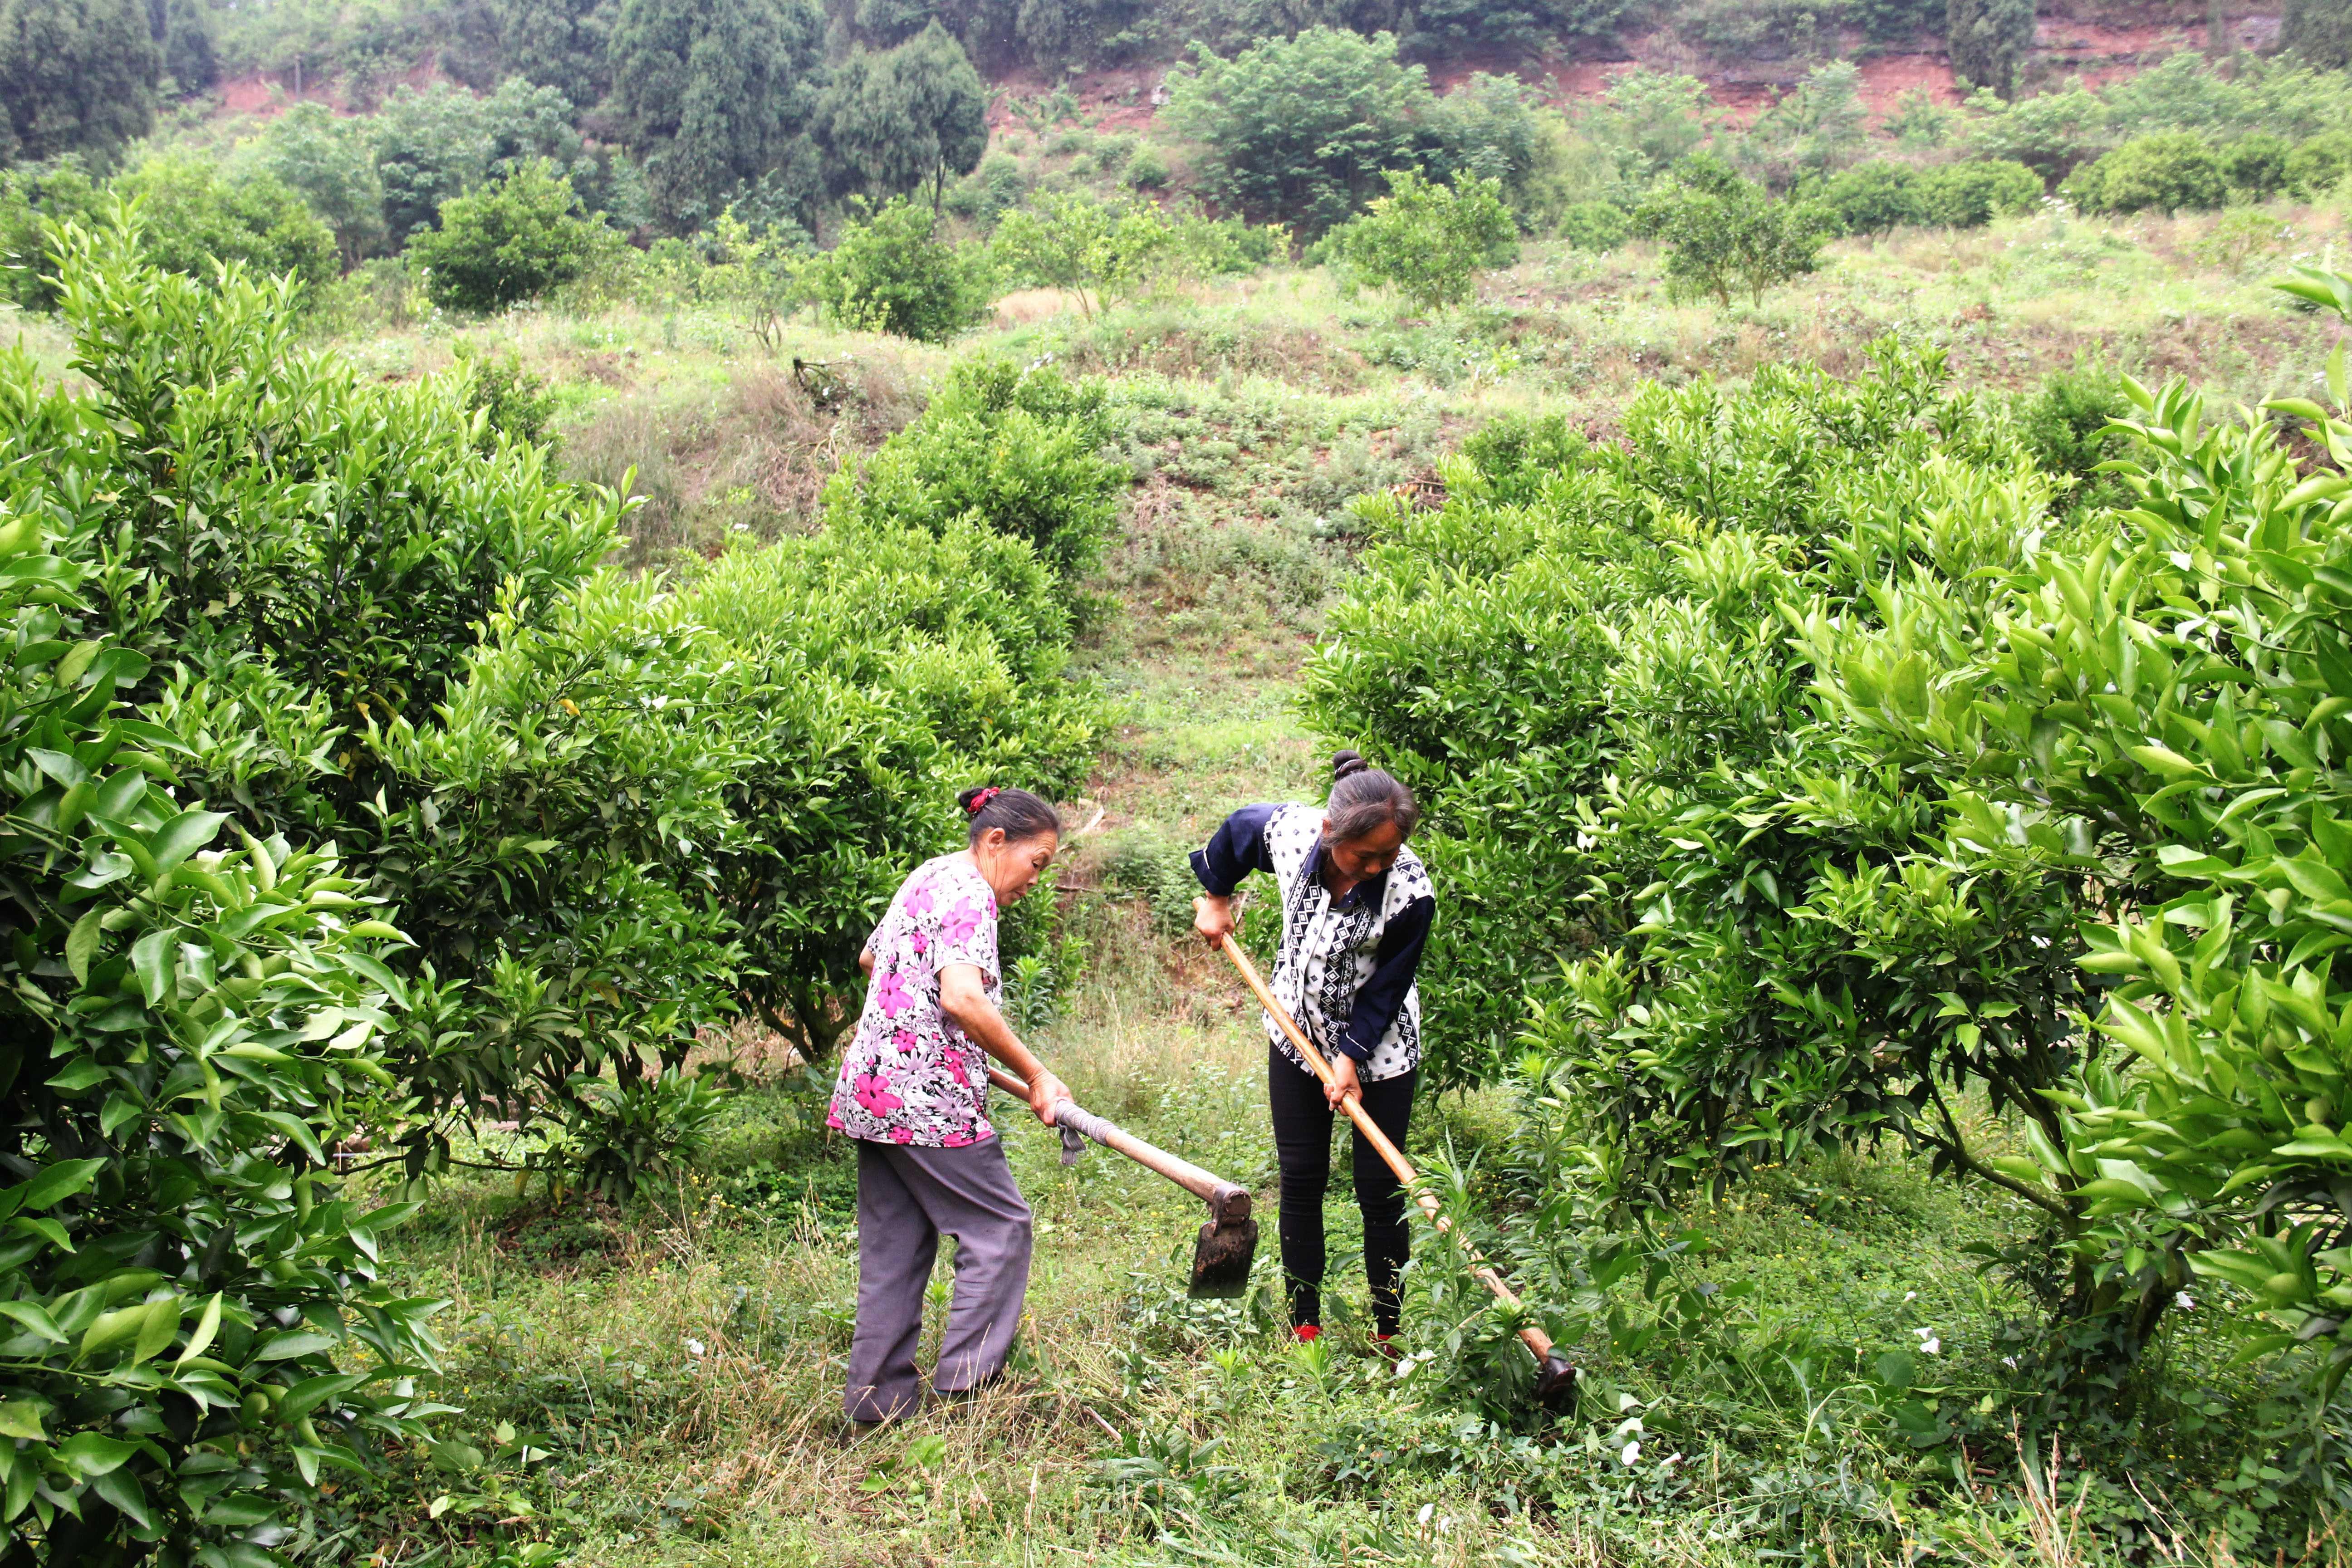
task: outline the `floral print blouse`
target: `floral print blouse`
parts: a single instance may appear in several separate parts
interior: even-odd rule
[[[999,995],[998,909],[992,890],[978,870],[960,855],[928,861],[907,879],[866,946],[875,963],[856,1036],[844,1056],[828,1117],[828,1124],[852,1137],[929,1147],[960,1148],[995,1135],[985,1113],[987,1057],[940,1010],[940,970],[965,963],[980,969],[985,996],[993,1005]]]

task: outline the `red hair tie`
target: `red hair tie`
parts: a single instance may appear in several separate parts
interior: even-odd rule
[[[1002,792],[996,787],[992,786],[982,789],[974,797],[968,810],[970,815],[977,816],[993,797]]]

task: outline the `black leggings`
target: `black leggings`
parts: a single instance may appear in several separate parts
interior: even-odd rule
[[[1268,1072],[1272,1121],[1280,1173],[1279,1237],[1294,1326],[1320,1323],[1320,1288],[1327,1260],[1323,1204],[1329,1182],[1331,1137],[1335,1117],[1319,1080],[1270,1045]],[[1378,1331],[1393,1334],[1399,1327],[1398,1276],[1409,1254],[1409,1232],[1404,1218],[1405,1194],[1393,1172],[1352,1124],[1354,1192],[1363,1216],[1366,1268]],[[1418,1070],[1362,1086],[1362,1102],[1374,1122],[1400,1149],[1403,1146]]]

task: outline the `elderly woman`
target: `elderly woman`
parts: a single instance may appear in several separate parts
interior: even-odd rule
[[[1196,929],[1213,946],[1234,929],[1234,895],[1245,875],[1259,870],[1274,876],[1280,899],[1281,937],[1270,989],[1330,1064],[1336,1082],[1328,1089],[1318,1082],[1271,1017],[1266,1017],[1270,1101],[1280,1175],[1279,1233],[1295,1333],[1303,1341],[1320,1333],[1320,1289],[1326,1261],[1323,1201],[1328,1184],[1333,1120],[1344,1096],[1358,1096],[1376,1125],[1398,1146],[1404,1142],[1421,1054],[1416,971],[1434,914],[1433,892],[1426,870],[1405,843],[1420,819],[1418,805],[1406,786],[1350,751],[1336,756],[1328,805],[1253,805],[1231,815],[1191,863],[1206,894],[1196,901]],[[1398,1277],[1409,1253],[1402,1188],[1377,1152],[1359,1132],[1353,1137],[1353,1184],[1363,1216],[1366,1268],[1379,1342],[1384,1347],[1399,1326]]]
[[[1023,789],[967,789],[959,799],[968,821],[967,848],[924,863],[902,885],[860,956],[871,982],[855,1039],[844,1056],[827,1121],[858,1142],[859,1291],[844,1411],[856,1424],[891,1419],[918,1408],[921,1388],[915,1362],[926,1292],[942,1231],[958,1238],[954,1296],[931,1384],[940,1394],[968,1393],[1001,1373],[1023,1314],[1032,1244],[1031,1212],[1017,1188],[987,1109],[986,1056],[1003,1062],[1028,1082],[1028,1108],[1049,1126],[1065,1088],[1014,1036],[999,1011],[998,910],[1033,889],[1058,847],[1060,822],[1051,805]]]

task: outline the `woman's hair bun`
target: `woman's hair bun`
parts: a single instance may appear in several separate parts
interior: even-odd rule
[[[1369,765],[1364,758],[1358,752],[1352,750],[1343,750],[1333,756],[1332,770],[1334,781],[1343,780],[1366,770]]]
[[[975,814],[993,796],[1000,793],[995,787],[976,785],[963,790],[957,796],[958,805],[969,815]]]

